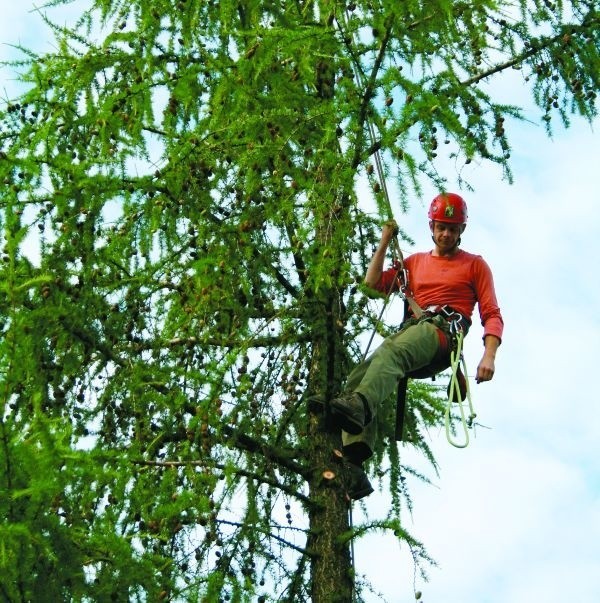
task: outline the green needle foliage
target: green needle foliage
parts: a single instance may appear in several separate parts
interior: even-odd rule
[[[436,157],[445,148],[459,169],[476,158],[498,163],[510,179],[506,118],[519,118],[519,108],[494,102],[488,83],[515,69],[529,85],[549,133],[555,121],[567,125],[573,114],[594,119],[600,71],[598,1],[436,1],[94,0],[73,28],[51,24],[56,50],[39,56],[26,48],[12,67],[20,73],[23,95],[6,100],[0,111],[0,599],[7,601],[350,601],[365,584],[352,573],[349,542],[370,530],[390,530],[409,546],[417,564],[429,562],[425,548],[402,528],[401,507],[409,503],[407,476],[423,477],[404,463],[384,412],[382,443],[372,468],[390,467],[381,480],[393,500],[388,515],[363,526],[349,526],[345,467],[332,452],[341,444],[320,413],[308,411],[307,396],[332,397],[360,355],[355,341],[374,328],[375,314],[360,283],[382,222],[392,212],[372,165],[376,157],[398,184],[397,213],[426,178],[444,188]],[[431,386],[417,382],[409,392],[408,443],[436,465],[422,434],[441,423],[443,402]],[[373,200],[357,199],[356,184],[361,174],[373,187]]]

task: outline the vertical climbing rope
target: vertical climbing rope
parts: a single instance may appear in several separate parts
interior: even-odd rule
[[[467,446],[469,441],[468,429],[476,415],[473,408],[467,377],[467,386],[466,395],[470,411],[469,419],[466,418],[457,375],[458,366],[462,363],[464,374],[468,375],[462,351],[462,345],[464,333],[460,330],[457,334],[457,349],[452,352],[451,359],[452,373],[445,415],[446,436],[449,443],[456,447],[463,448]],[[366,359],[378,325],[381,321],[394,284],[399,281],[399,293],[408,305],[416,318],[420,318],[424,312],[412,297],[408,284],[403,257],[396,233],[392,241],[392,252],[394,259],[394,264],[397,268],[397,275],[391,284],[365,350],[362,356],[362,361]],[[394,220],[389,193],[385,176],[383,162],[377,145],[375,129],[371,121],[366,118],[366,123],[372,148],[375,148],[373,156],[377,178],[385,201],[385,207],[390,221]],[[465,435],[465,442],[458,442],[452,437],[450,416],[453,399],[455,395],[458,399],[461,421]],[[366,85],[361,65],[355,54],[351,52],[353,67],[359,86],[366,90]],[[351,564],[356,575],[354,541],[351,537],[350,544]],[[352,501],[350,501],[348,515],[349,527],[353,529]],[[341,14],[344,18],[343,27],[347,28],[349,17],[347,10]],[[352,45],[356,44],[356,37],[353,32],[348,38]],[[353,587],[353,602],[357,600],[356,591]],[[420,594],[415,588],[415,598],[420,600]],[[345,35],[341,27],[340,32]]]
[[[379,185],[384,197],[389,220],[393,220],[394,218],[380,153],[375,144],[376,139],[375,134],[375,129],[370,121],[366,120],[367,125],[372,146],[376,149],[373,155]],[[362,357],[363,362],[366,358],[370,347],[376,332],[377,326],[380,322],[388,302],[395,280],[391,284],[380,312]],[[404,275],[404,263],[397,236],[394,236],[394,243],[393,250],[398,258],[398,278]],[[356,57],[352,54],[352,59],[355,75],[358,83],[362,88],[366,88],[363,76],[362,69]],[[354,555],[354,538],[350,538],[350,551],[353,574],[356,575],[356,567]],[[348,511],[348,519],[349,527],[353,530],[352,504],[351,500]],[[347,10],[341,13],[345,18],[344,26],[346,26],[349,18]],[[352,588],[352,597],[353,603],[357,601],[356,589]],[[355,44],[355,36],[353,32],[349,38],[352,44]],[[420,316],[421,309],[416,305],[417,316]],[[400,293],[406,299],[404,291],[400,286]],[[340,31],[344,36],[344,30]]]

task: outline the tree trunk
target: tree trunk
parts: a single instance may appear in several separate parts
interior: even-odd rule
[[[337,292],[332,292],[322,310],[324,314],[323,340],[315,344],[313,359],[314,374],[313,384],[326,403],[321,414],[310,414],[309,434],[311,444],[309,450],[311,465],[314,469],[310,489],[311,498],[315,503],[309,511],[310,536],[308,547],[312,554],[311,577],[311,594],[313,603],[352,602],[354,579],[351,570],[351,560],[348,542],[341,540],[340,535],[347,533],[349,528],[349,502],[345,492],[343,463],[335,451],[341,450],[341,439],[339,430],[332,430],[329,423],[327,402],[341,389],[343,358],[341,319],[341,309]]]
[[[313,554],[311,571],[312,583],[312,603],[344,603],[352,601],[354,578],[351,571],[351,561],[348,543],[340,541],[340,535],[346,533],[349,528],[348,513],[349,505],[341,485],[343,478],[340,464],[335,462],[333,450],[339,437],[321,430],[314,433],[314,455],[318,469],[315,473],[314,481],[311,485],[311,498],[318,502],[309,513],[311,532],[310,550]]]

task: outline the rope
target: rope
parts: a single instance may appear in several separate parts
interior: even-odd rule
[[[451,352],[451,365],[452,373],[445,413],[445,429],[448,442],[455,447],[460,448],[464,448],[468,446],[469,442],[469,437],[468,428],[472,426],[473,421],[476,416],[472,402],[468,379],[469,378],[465,377],[466,387],[466,399],[470,411],[468,420],[465,415],[465,410],[460,390],[457,374],[459,366],[462,362],[463,375],[468,375],[466,364],[462,350],[462,345],[464,337],[463,331],[459,330],[457,334],[457,344],[456,349]],[[459,442],[454,439],[451,429],[451,422],[450,417],[454,394],[456,394],[460,411],[460,418],[465,438],[463,442]]]
[[[383,170],[383,166],[378,149],[374,154],[374,158],[377,175],[386,203],[389,219],[393,221],[393,214]],[[366,359],[369,350],[373,340],[377,327],[380,323],[391,294],[391,289],[396,280],[394,278],[385,297],[384,302],[368,342],[365,350],[362,355],[362,362]],[[364,86],[365,84],[362,72],[358,59],[352,54],[353,65],[356,78],[360,85]],[[350,544],[351,561],[353,573],[356,577],[356,571],[354,547],[354,539],[352,538]],[[368,119],[367,122],[371,143],[374,144],[375,140],[375,134],[374,127]],[[353,528],[352,500],[350,503],[348,513],[349,528]],[[352,602],[356,603],[357,599],[357,593],[353,584],[352,595]],[[346,21],[343,25],[347,25],[348,15],[347,11],[342,11]],[[354,35],[352,35],[352,40],[354,43]],[[395,239],[397,245],[397,236]]]
[[[381,323],[383,314],[386,308],[388,303],[391,296],[391,291],[396,281],[399,277],[400,269],[398,269],[395,279],[391,281],[390,286],[388,290],[385,295],[384,302],[377,318],[366,347],[362,355],[361,361],[365,360],[377,330],[377,326]],[[400,293],[404,298],[404,296],[401,290]]]
[[[453,446],[459,448],[466,448],[469,443],[469,430],[476,416],[472,402],[468,381],[466,364],[462,350],[464,334],[460,329],[457,336],[457,345],[455,350],[451,352],[451,363],[452,373],[445,414],[445,428],[447,441]],[[392,240],[392,255],[397,268],[397,274],[385,296],[384,303],[378,316],[366,347],[362,355],[362,362],[366,359],[377,329],[390,298],[392,288],[396,282],[400,282],[399,292],[401,296],[408,305],[416,318],[420,318],[424,314],[422,309],[407,290],[408,286],[404,264],[403,256],[399,243],[397,233]],[[389,219],[395,222],[380,153],[377,148],[373,154],[376,173],[384,199]],[[454,439],[451,429],[450,415],[455,392],[458,400],[461,425],[464,432],[464,441],[460,442]],[[464,402],[461,398],[460,388],[457,375],[458,369],[461,363],[466,382],[466,398],[469,408],[469,418],[465,416]],[[365,86],[364,78],[358,60],[353,55],[354,71],[360,85]],[[376,134],[372,123],[367,119],[368,130],[371,143],[374,147],[376,140]],[[351,538],[350,546],[351,562],[353,571],[356,576],[354,542]],[[349,527],[353,528],[352,502],[350,502],[348,514]],[[352,602],[356,603],[357,599],[356,588],[352,590]],[[415,599],[421,599],[421,593],[415,590]],[[413,588],[416,588],[415,579],[413,579]],[[416,574],[416,563],[414,569]]]
[[[354,543],[354,536],[350,540],[350,550],[353,575],[356,576],[355,558]],[[350,502],[348,513],[349,525],[350,529],[353,529],[353,523],[352,502]],[[352,599],[353,603],[357,602],[357,595],[356,590],[354,587],[354,583],[353,581],[352,595]]]

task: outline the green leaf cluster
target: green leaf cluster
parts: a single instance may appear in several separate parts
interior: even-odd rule
[[[382,221],[406,210],[426,179],[444,189],[441,158],[451,157],[459,170],[474,159],[496,162],[510,179],[509,125],[521,116],[519,107],[495,101],[491,81],[518,73],[529,86],[548,129],[557,120],[568,126],[572,114],[591,120],[597,116],[599,17],[596,2],[448,2],[224,0],[96,0],[72,27],[46,22],[56,38],[55,49],[40,56],[26,49],[12,67],[19,71],[24,92],[0,107],[0,508],[0,592],[6,600],[101,600],[324,600],[334,590],[347,602],[355,585],[347,542],[355,533],[348,523],[345,467],[331,452],[341,444],[319,413],[308,411],[307,397],[335,395],[358,358],[361,335],[395,326],[378,324],[361,281]],[[428,478],[406,463],[385,421],[370,472],[386,486],[392,501],[389,514],[364,528],[391,530],[411,546],[417,563],[431,561],[423,547],[403,528],[404,512],[411,507],[408,481]],[[443,421],[442,402],[431,384],[412,384],[407,421],[410,442],[436,470],[425,434]],[[387,197],[378,170],[397,181],[400,199]],[[367,181],[373,197],[356,193]]]

